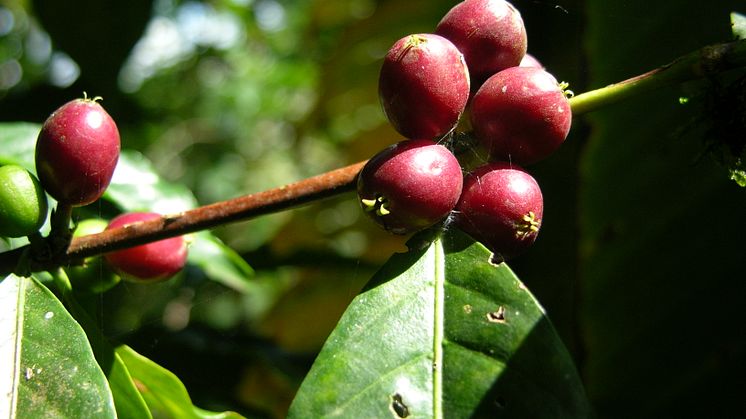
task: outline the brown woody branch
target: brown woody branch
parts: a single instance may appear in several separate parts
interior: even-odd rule
[[[177,214],[169,215],[92,235],[72,239],[68,245],[62,247],[49,241],[31,245],[0,253],[0,278],[19,270],[41,271],[78,262],[86,257],[146,243],[165,238],[177,236],[292,208],[354,189],[357,174],[364,165],[364,161],[281,187],[204,206]],[[570,100],[574,115],[587,113],[639,94],[689,80],[708,76],[746,65],[746,39],[702,48],[678,59],[669,64],[624,81],[578,95]],[[20,260],[27,260],[31,263],[25,267],[18,267]],[[29,255],[31,259],[23,258],[24,254]]]
[[[292,208],[354,189],[357,174],[366,162],[360,162],[291,184],[265,191],[211,204],[176,214],[165,215],[159,218],[133,224],[127,226],[73,239],[66,248],[61,251],[50,250],[39,252],[32,252],[29,269],[33,271],[45,270],[58,266],[64,266],[75,263],[86,257],[211,228],[216,226],[247,219]],[[15,271],[23,253],[29,250],[31,246],[26,246],[0,254],[0,278]]]

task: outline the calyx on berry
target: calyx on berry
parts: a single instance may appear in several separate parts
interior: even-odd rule
[[[463,192],[455,210],[457,226],[494,252],[498,259],[508,260],[525,252],[537,238],[543,220],[543,197],[539,186],[535,179],[522,168],[505,162],[495,162],[479,167],[465,177]]]

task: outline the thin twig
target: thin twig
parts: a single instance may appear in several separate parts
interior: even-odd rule
[[[692,80],[710,76],[734,69],[746,66],[746,39],[732,42],[707,46],[679,58],[668,64],[624,81],[578,95],[570,99],[573,114],[578,115],[588,113],[645,92],[650,92],[658,89]]]
[[[73,238],[66,252],[54,258],[45,260],[33,260],[30,267],[32,271],[46,270],[54,267],[67,265],[91,256],[167,238],[186,234],[222,225],[288,209],[346,192],[354,189],[357,175],[365,163],[363,161],[291,184],[265,191],[211,204],[176,214],[172,214],[91,235]],[[0,254],[0,278],[13,272],[19,259],[29,246],[26,246]]]

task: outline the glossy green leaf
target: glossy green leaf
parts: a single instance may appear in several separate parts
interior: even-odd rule
[[[126,212],[143,211],[151,211],[163,214],[174,213],[195,207],[197,202],[191,192],[184,185],[167,182],[160,177],[148,159],[138,152],[130,150],[123,150],[111,182],[105,193],[103,198],[113,203]]]
[[[189,251],[189,263],[200,267],[208,277],[221,283],[239,292],[248,293],[255,290],[254,284],[246,279],[253,277],[254,271],[242,257],[216,237],[208,232],[203,231],[195,234],[194,239],[190,244]]]
[[[36,140],[41,128],[39,124],[20,122],[12,123],[0,123],[0,165],[13,164],[17,164],[35,173],[35,165],[34,160]]]
[[[72,293],[67,293],[64,298],[71,314],[84,330],[90,343],[97,362],[106,376],[110,386],[118,418],[146,419],[153,418],[121,358],[116,354],[113,346],[103,334],[96,322],[74,298]],[[58,275],[64,274],[61,271]]]
[[[53,294],[45,287],[32,278],[23,278],[11,275],[0,282],[0,337],[0,417],[71,417],[108,418],[116,416],[112,395],[105,376],[97,364],[84,332]]]
[[[489,417],[525,417],[580,418],[589,416],[589,410],[579,378],[565,348],[536,300],[505,264],[496,266],[490,263],[490,252],[455,230],[420,246],[417,238],[410,242],[414,249],[392,257],[373,278],[365,291],[355,298],[324,346],[291,406],[290,417]]]
[[[209,418],[213,419],[228,418],[242,418],[239,414],[232,412],[211,412],[197,407],[193,405],[186,389],[183,384],[174,374],[125,345],[117,347],[116,352],[121,358],[131,374],[154,417],[184,418]]]

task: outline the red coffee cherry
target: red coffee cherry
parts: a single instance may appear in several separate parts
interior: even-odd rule
[[[534,67],[544,69],[543,65],[537,58],[532,55],[527,53],[522,59],[519,65],[519,66],[524,67]]]
[[[369,160],[359,174],[357,188],[361,206],[371,218],[385,229],[396,234],[405,234],[423,229],[433,225],[447,217],[455,206],[461,193],[463,178],[458,160],[448,149],[429,140],[408,140],[388,147]]]
[[[572,114],[569,102],[561,86],[551,74],[540,68],[532,67],[512,67],[495,74],[486,81],[474,96],[471,105],[471,120],[475,137],[490,151],[490,161],[508,161],[522,165],[532,164],[545,158],[555,151],[563,143],[569,132],[572,120]]]
[[[86,205],[98,199],[109,185],[119,157],[120,147],[120,136],[115,122],[96,100],[87,98],[73,100],[60,107],[50,115],[43,125],[37,140],[35,160],[38,177],[45,190],[57,201],[75,206]]]
[[[464,55],[472,81],[472,88],[475,92],[485,80],[499,71],[519,64],[527,49],[527,35],[521,15],[509,2],[502,0],[465,0],[455,6],[445,15],[437,26],[435,33],[451,40]]]
[[[533,177],[518,166],[503,162],[494,162],[478,168],[466,176],[462,194],[455,211],[457,225],[505,261],[523,253],[534,243],[541,225],[543,214],[543,198],[539,186]]]
[[[179,236],[145,244],[138,246],[108,253],[104,255],[107,262],[123,279],[138,282],[155,282],[164,280],[169,278],[178,272],[185,266],[187,257],[187,244],[183,236]],[[115,218],[109,223],[107,230],[120,227],[124,227],[129,224],[159,218],[160,214],[144,212],[140,213],[126,213]]]
[[[379,95],[385,114],[395,129],[404,136],[410,139],[438,139],[453,130],[464,110],[469,96],[470,87],[468,70],[462,55],[450,41],[437,35],[429,34],[417,34],[407,36],[397,41],[389,51],[384,60],[379,77]]]

